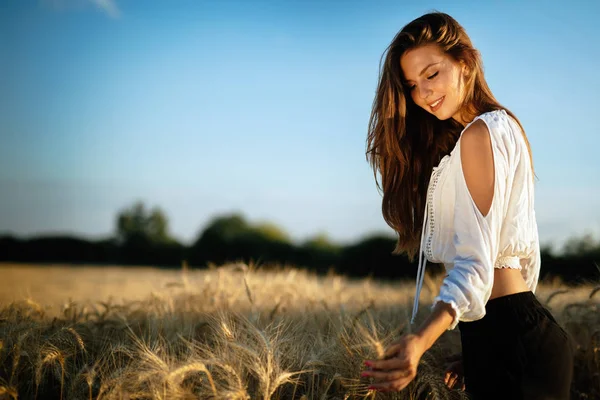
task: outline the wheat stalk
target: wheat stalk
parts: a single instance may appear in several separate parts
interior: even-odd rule
[[[37,398],[38,389],[41,382],[42,374],[42,369],[44,365],[53,363],[58,362],[61,369],[60,399],[62,400],[63,396],[63,390],[65,374],[65,358],[61,350],[50,344],[46,344],[42,349],[40,353],[41,357],[40,357],[36,366],[35,375],[35,383],[36,385],[35,398]]]
[[[169,373],[167,377],[167,381],[172,385],[176,387],[179,387],[185,378],[186,375],[192,372],[204,372],[207,376],[214,396],[218,398],[216,387],[212,375],[204,363],[200,362],[191,362],[180,367],[176,369]]]
[[[558,295],[566,293],[570,292],[569,291],[568,289],[559,289],[550,294],[547,299],[545,303],[547,304],[545,305],[549,305],[550,301],[555,297]]]
[[[247,296],[250,302],[250,304],[254,306],[254,302],[251,291],[250,289],[245,275],[244,276],[244,282]]]
[[[6,386],[2,385],[1,387],[0,385],[0,398],[4,398],[6,396],[10,396],[13,400],[17,400],[18,398],[18,394],[17,389],[11,386]]]

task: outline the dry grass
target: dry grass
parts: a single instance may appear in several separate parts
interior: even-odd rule
[[[242,264],[232,264],[201,271],[162,271],[149,268],[87,267],[0,265],[3,289],[0,294],[0,399],[341,399],[384,398],[407,399],[466,399],[463,392],[445,388],[442,377],[445,356],[461,351],[459,330],[445,333],[421,361],[417,378],[403,392],[390,394],[376,393],[366,390],[370,380],[360,377],[363,359],[380,357],[386,345],[412,328],[408,324],[414,290],[414,282],[381,282],[369,279],[353,280],[337,275],[319,277],[307,271],[287,267],[268,272]],[[577,341],[577,361],[572,393],[575,399],[600,399],[600,293],[593,285],[569,287],[556,280],[541,283],[536,294]],[[427,277],[419,316],[423,319],[442,279]]]

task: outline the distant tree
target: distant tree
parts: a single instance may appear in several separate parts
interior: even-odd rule
[[[203,265],[209,262],[220,264],[228,261],[245,260],[251,260],[267,262],[278,261],[289,261],[295,247],[290,243],[288,234],[283,230],[274,224],[265,222],[254,225],[249,224],[241,214],[235,213],[228,215],[215,217],[201,233],[189,250],[189,260],[192,265]]]
[[[290,239],[289,235],[283,229],[272,223],[267,222],[263,222],[254,225],[251,229],[253,232],[269,240],[289,243]]]
[[[341,247],[331,241],[326,233],[322,232],[311,237],[305,241],[301,246],[305,248],[323,251],[341,251]]]
[[[366,276],[370,275],[382,278],[387,278],[396,279],[412,277],[414,273],[414,263],[410,263],[405,255],[393,255],[392,251],[395,245],[396,238],[381,234],[375,234],[365,238],[354,244],[344,247],[340,257],[339,270],[344,273],[355,276]],[[426,269],[431,273],[437,273],[440,267],[433,264]]]
[[[160,208],[156,207],[148,211],[143,202],[138,201],[130,207],[123,210],[117,215],[116,222],[117,239],[119,243],[144,242],[150,244],[166,244],[173,242],[168,233],[168,220],[165,214]]]
[[[213,219],[204,230],[197,239],[196,244],[200,242],[207,241],[217,240],[220,242],[230,242],[241,235],[245,233],[250,229],[249,225],[241,214],[234,214],[223,216],[219,216]]]
[[[188,257],[191,264],[196,265],[203,265],[210,261],[218,264],[222,263],[230,257],[232,251],[231,247],[235,240],[249,231],[249,225],[241,214],[235,214],[220,216],[213,218],[191,246],[188,253]]]
[[[550,243],[544,243],[540,244],[540,252],[543,258],[545,256],[548,257],[555,257],[557,256],[557,252],[558,250]]]
[[[331,242],[326,233],[321,232],[315,235],[304,242],[297,248],[296,259],[299,265],[309,267],[320,273],[326,273],[331,267],[335,268],[339,266],[340,256],[342,253],[343,247]]]
[[[598,254],[600,251],[600,241],[595,240],[595,239],[591,233],[587,233],[580,237],[573,237],[567,240],[564,245],[562,251],[562,255],[568,257],[578,257],[587,256],[593,254]]]

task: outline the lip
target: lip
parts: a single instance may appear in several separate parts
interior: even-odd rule
[[[429,105],[432,112],[434,112],[438,110],[441,106],[443,103],[445,99],[445,96],[443,96],[439,99],[435,99],[437,100],[429,104],[433,104],[435,103],[439,100],[440,100],[438,104],[434,107],[431,107],[431,105]]]

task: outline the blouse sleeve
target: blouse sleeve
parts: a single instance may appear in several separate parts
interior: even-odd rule
[[[494,166],[494,192],[491,206],[486,216],[482,215],[470,194],[464,175],[461,161],[458,162],[458,175],[456,179],[454,210],[454,232],[453,241],[456,252],[454,266],[443,281],[439,295],[433,299],[432,310],[439,301],[450,304],[455,313],[455,317],[448,330],[453,330],[459,321],[473,321],[483,318],[486,312],[485,306],[491,294],[494,276],[494,261],[498,253],[500,230],[506,195],[506,178],[509,172],[510,149],[511,145],[506,135],[502,135],[503,128],[497,116],[493,117],[485,114],[480,117],[486,124],[491,141]]]
[[[535,212],[533,209],[533,235],[534,241],[533,250],[533,254],[527,266],[528,271],[527,275],[526,284],[534,294],[536,291],[537,285],[539,278],[541,262],[541,252],[539,240],[539,234],[536,220],[535,216]]]

